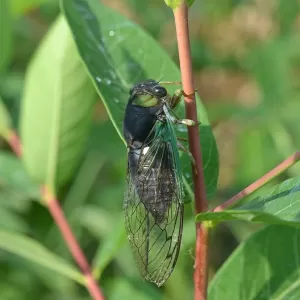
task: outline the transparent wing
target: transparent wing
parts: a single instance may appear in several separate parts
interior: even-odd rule
[[[125,218],[125,223],[129,240],[135,259],[144,278],[153,282],[159,286],[163,284],[171,273],[176,263],[178,257],[181,241],[183,222],[183,210],[181,176],[177,171],[175,153],[170,139],[166,138],[166,134],[159,133],[154,138],[151,142],[148,142],[144,148],[134,153],[129,153],[129,164],[127,180],[127,185],[124,204]],[[131,155],[139,155],[139,161],[134,171],[130,163]]]

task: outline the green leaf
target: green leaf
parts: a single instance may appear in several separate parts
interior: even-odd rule
[[[195,1],[196,0],[186,0],[186,4],[187,3],[189,7],[191,7]]]
[[[23,1],[17,0],[10,0],[11,4],[11,9],[13,14],[17,17],[23,15],[27,13],[31,10],[33,10],[43,4],[49,1],[49,0],[27,0]],[[52,1],[54,0],[51,0]]]
[[[171,7],[173,10],[177,8],[184,0],[164,0],[167,6]]]
[[[278,20],[280,33],[284,36],[288,36],[292,31],[293,33],[293,26],[296,19],[298,15],[300,8],[299,2],[296,0],[291,0],[288,2],[283,0],[279,0],[276,8],[274,17]]]
[[[23,166],[20,160],[12,154],[4,152],[0,152],[0,186],[8,186],[13,188],[17,192],[27,195],[27,197],[38,197],[39,193],[39,187],[32,182],[28,175],[25,171]]]
[[[80,213],[78,213],[78,218],[81,225],[88,229],[90,233],[96,237],[97,238],[101,238],[109,233],[114,224],[113,220],[117,219],[116,217],[111,215],[105,210],[94,205],[86,205],[81,208]]]
[[[252,222],[258,222],[272,224],[285,224],[295,226],[300,226],[300,177],[287,180],[267,190],[265,189],[259,190],[236,204],[236,206],[230,209],[219,212],[209,212],[198,214],[196,217],[196,221],[200,222],[205,221],[211,221],[214,223],[218,223],[223,221],[236,220],[244,220]]]
[[[3,230],[0,230],[0,249],[4,250],[36,263],[67,277],[81,284],[84,284],[84,278],[77,270],[62,259],[58,257],[36,241],[26,236],[19,234]]]
[[[251,126],[240,131],[237,143],[238,144],[237,155],[236,181],[239,185],[243,186],[255,180],[272,168],[279,162],[282,158],[278,155],[277,148],[275,148],[272,140],[269,135],[269,127],[257,122]]]
[[[194,0],[164,0],[167,6],[171,7],[173,10],[177,8],[183,1],[185,1],[189,7],[193,5],[192,4],[196,1]]]
[[[6,108],[0,96],[0,136],[7,140],[8,140],[10,132],[11,132],[12,128],[12,121],[10,117],[9,113]]]
[[[125,242],[126,238],[124,225],[123,220],[116,225],[115,224],[113,231],[106,235],[103,240],[100,241],[100,244],[94,259],[93,264],[93,273],[96,274],[96,278],[100,278],[101,275],[107,266],[113,259],[117,252],[118,252]]]
[[[254,234],[247,240],[241,244],[219,270],[211,282],[209,287],[208,300],[241,300],[290,299],[299,299],[300,295],[299,277],[300,267],[299,261],[300,243],[300,229],[290,227],[273,225],[265,228]]]
[[[0,58],[0,73],[6,69],[10,61],[12,50],[13,26],[12,28],[12,24],[13,25],[11,13],[10,8],[9,0],[1,0],[0,3]]]
[[[93,186],[98,177],[99,172],[103,166],[104,162],[103,158],[95,152],[89,149],[85,156],[83,161],[69,189],[68,194],[64,198],[62,207],[69,224],[79,240],[83,234],[81,230],[82,227],[80,226],[81,220],[81,212],[85,207]],[[55,223],[54,223],[47,236],[45,240],[49,241],[50,245],[55,245],[56,250],[58,251],[62,248],[67,251],[64,242],[61,238],[59,231]]]
[[[83,153],[91,122],[92,110],[95,99],[95,92],[78,54],[68,27],[64,19],[60,16],[45,38],[34,57],[26,74],[21,116],[21,134],[23,145],[23,158],[26,168],[33,179],[39,183],[46,183],[52,190],[68,181],[77,167]]]
[[[158,43],[134,23],[103,5],[97,0],[82,1],[78,0],[61,0],[62,6],[80,53],[92,77],[103,102],[113,123],[122,139],[122,123],[129,90],[132,84],[144,79],[151,78],[158,80],[162,78],[169,81],[177,81],[181,78],[178,68]],[[207,195],[211,196],[215,193],[218,177],[218,155],[215,140],[212,133],[204,106],[197,96],[198,117],[201,122],[201,142]],[[184,103],[180,103],[178,115],[184,116]],[[170,86],[171,94],[179,86]]]
[[[14,231],[23,232],[28,232],[28,224],[17,214],[11,210],[5,207],[0,206],[0,230],[2,229]],[[1,197],[1,192],[0,195],[0,202],[2,200]]]
[[[145,282],[130,280],[130,278],[119,277],[114,281],[109,290],[110,292],[109,299],[113,300],[124,299],[128,299],[151,300],[161,300],[164,298],[162,294],[157,291],[153,285],[149,285]]]

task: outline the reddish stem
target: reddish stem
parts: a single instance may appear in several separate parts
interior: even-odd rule
[[[96,300],[104,300],[104,297],[99,286],[97,284],[93,276],[89,265],[70,227],[63,212],[58,200],[49,192],[45,186],[42,189],[42,195],[53,218],[55,222],[59,228],[66,243],[74,259],[80,268],[86,280],[86,286],[91,296]],[[17,134],[13,130],[8,138],[8,142],[15,153],[20,158],[22,154],[22,145],[19,138]]]
[[[10,146],[14,152],[18,157],[21,157],[22,153],[22,146],[18,136],[15,131],[11,131],[8,137],[8,142]]]
[[[214,209],[212,210],[215,212],[223,211],[224,210],[238,202],[239,200],[248,195],[254,192],[260,188],[274,178],[289,168],[293,165],[298,161],[300,160],[300,152],[297,152],[292,155],[286,159],[270,171],[253,183],[227,201],[220,205]]]
[[[197,110],[194,92],[192,64],[191,59],[188,19],[188,7],[183,0],[181,5],[174,10],[174,15],[176,28],[180,65],[183,89],[186,95],[185,99],[186,117],[197,122]],[[208,251],[208,229],[204,227],[202,223],[196,223],[196,239],[194,281],[194,300],[206,299],[207,293]],[[195,210],[196,214],[203,212],[207,209],[207,205],[204,180],[202,159],[199,132],[199,126],[188,127],[189,147],[191,152],[196,162],[196,166],[193,170],[193,178],[195,193]]]
[[[93,278],[91,270],[86,258],[83,253],[69,225],[63,212],[58,200],[50,193],[48,189],[44,186],[42,189],[42,194],[46,204],[55,222],[59,228],[62,235],[74,259],[80,268],[85,277],[87,283],[87,287],[92,297],[96,300],[104,300],[104,297],[94,278]]]

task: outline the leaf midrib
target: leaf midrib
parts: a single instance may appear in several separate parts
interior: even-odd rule
[[[59,148],[59,144],[61,124],[61,110],[62,106],[61,95],[63,90],[62,85],[63,62],[66,54],[67,45],[70,39],[68,35],[68,29],[67,27],[63,34],[61,47],[62,51],[61,56],[57,59],[58,65],[58,71],[57,74],[61,75],[56,77],[55,79],[53,104],[52,125],[50,128],[49,153],[49,156],[47,168],[47,177],[46,182],[50,190],[54,195],[56,194],[55,179],[56,178]]]

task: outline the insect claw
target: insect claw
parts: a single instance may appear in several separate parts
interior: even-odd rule
[[[199,89],[195,89],[192,93],[188,94],[186,94],[183,90],[182,93],[185,97],[189,97],[195,95],[195,94],[198,90]]]
[[[188,142],[188,139],[187,138],[177,137],[177,140],[181,141]]]
[[[197,166],[195,161],[194,168],[195,174],[198,175]]]

